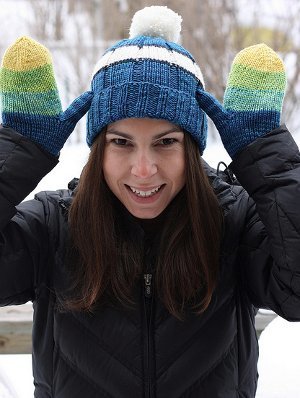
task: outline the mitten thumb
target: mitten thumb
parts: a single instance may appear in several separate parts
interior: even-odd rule
[[[222,127],[221,126],[229,116],[228,112],[224,109],[220,102],[212,95],[206,91],[202,89],[198,88],[196,94],[198,103],[200,107],[212,120],[218,129]]]
[[[85,114],[89,109],[92,101],[93,95],[92,91],[87,91],[82,94],[73,101],[65,111],[61,113],[60,118],[61,121],[67,121],[72,124],[76,124]]]

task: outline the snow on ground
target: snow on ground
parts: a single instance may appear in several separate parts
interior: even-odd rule
[[[300,322],[294,323],[289,322],[277,316],[265,329],[262,333],[259,340],[260,356],[258,364],[259,380],[256,398],[300,398],[300,392]]]
[[[34,389],[33,384],[33,380],[31,364],[31,355],[0,355],[0,398],[33,398],[33,393]]]
[[[259,341],[260,348],[259,371],[260,376],[258,386],[257,398],[300,398],[300,392],[300,323],[289,323],[278,317],[267,326]],[[31,355],[0,355],[0,398],[33,398],[33,388],[31,368]],[[74,177],[79,177],[81,170],[88,158],[89,150],[85,144],[68,144],[62,150],[59,164],[44,178],[33,192],[27,199],[32,198],[34,193],[44,190],[53,190],[67,187],[67,183]],[[208,146],[204,153],[204,158],[211,166],[216,167],[219,161],[223,161],[228,165],[231,161],[219,140],[215,142],[209,141]],[[295,137],[299,146],[300,137]]]

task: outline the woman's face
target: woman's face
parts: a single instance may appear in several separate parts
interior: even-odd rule
[[[145,118],[130,118],[114,122],[108,125],[106,135],[106,143],[104,154],[103,172],[107,184],[111,190],[133,216],[143,219],[149,219],[157,217],[164,210],[185,184],[184,134],[179,127],[165,120]]]

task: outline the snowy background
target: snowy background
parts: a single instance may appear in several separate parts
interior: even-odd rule
[[[257,394],[257,398],[300,398],[300,323],[289,323],[278,317],[266,327],[259,338],[260,356],[258,366],[260,375]],[[33,388],[30,355],[0,355],[0,398],[33,398]],[[35,190],[27,199],[32,198],[35,192],[47,189],[51,190],[66,188],[68,182],[74,177],[79,177],[81,170],[87,159],[89,151],[85,144],[75,144],[70,140],[61,152],[60,162],[53,171],[43,179]],[[22,34],[28,34],[28,26],[24,22],[24,16],[27,10],[22,1],[14,1],[0,0],[2,32],[6,33],[1,36],[1,41],[4,46],[9,44],[18,36]],[[207,148],[203,157],[211,166],[216,167],[219,161],[224,161],[227,165],[231,161],[219,140],[213,142],[209,136]],[[267,8],[284,12],[285,2],[281,0],[263,2]],[[294,137],[300,145],[300,133]],[[255,2],[249,2],[249,7],[255,7]],[[245,9],[245,19],[249,10]]]

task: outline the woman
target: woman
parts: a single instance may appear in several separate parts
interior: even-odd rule
[[[204,88],[203,77],[192,56],[182,47],[175,43],[180,31],[181,18],[166,7],[151,7],[140,11],[134,16],[129,38],[115,44],[101,58],[96,66],[90,91],[75,100],[65,113],[61,111],[49,53],[44,47],[28,38],[20,38],[4,55],[1,73],[2,110],[0,188],[1,217],[0,300],[2,305],[17,304],[32,300],[34,308],[33,339],[33,368],[36,398],[121,397],[193,398],[198,397],[255,397],[258,351],[254,320],[258,307],[269,308],[290,321],[300,320],[300,261],[299,240],[300,218],[298,209],[300,178],[298,149],[285,126],[280,126],[280,115],[285,85],[285,74],[282,62],[274,52],[264,45],[250,47],[240,52],[233,62],[222,107]],[[59,152],[79,119],[88,109],[87,140],[92,152],[79,180],[74,180],[67,190],[39,193],[34,200],[19,204],[41,179],[57,162]],[[233,161],[230,167],[240,182],[230,173],[216,173],[201,158],[206,142],[206,113],[212,118]]]

